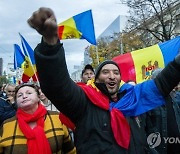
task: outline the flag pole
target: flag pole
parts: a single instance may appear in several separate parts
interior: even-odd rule
[[[120,39],[120,54],[123,54],[124,53],[123,46],[122,35],[122,31],[120,34],[121,38]]]
[[[14,69],[16,72],[15,76],[16,78],[17,81],[17,59],[16,55],[15,44],[14,46]],[[17,83],[16,82],[16,84],[17,84]]]
[[[99,66],[99,59],[98,50],[98,46],[96,44],[96,53],[97,63]]]

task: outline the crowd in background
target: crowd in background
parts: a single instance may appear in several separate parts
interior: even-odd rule
[[[15,86],[10,84],[3,86],[0,99],[0,116],[1,120],[0,141],[0,153],[6,154],[10,153],[33,154],[69,153],[96,154],[103,153],[112,154],[116,153],[127,154],[180,154],[180,111],[179,107],[180,97],[179,91],[180,73],[180,54],[162,70],[154,70],[152,79],[138,84],[135,81],[129,80],[120,87],[121,79],[120,69],[116,62],[110,60],[102,62],[95,71],[91,65],[86,65],[81,73],[82,82],[76,83],[69,77],[65,59],[64,49],[57,36],[57,25],[55,16],[52,10],[48,8],[40,8],[38,11],[34,12],[28,21],[29,25],[38,31],[42,36],[42,42],[35,48],[35,58],[41,86],[31,83],[25,83]],[[59,116],[61,111],[67,119],[66,125]],[[74,129],[70,130],[68,124],[72,124]]]
[[[180,147],[178,143],[170,144],[162,142],[156,147],[151,146],[153,143],[149,141],[149,144],[147,139],[150,134],[154,134],[159,135],[162,137],[178,137],[179,132],[180,116],[180,84],[178,84],[172,91],[167,99],[168,103],[160,107],[154,109],[148,112],[138,116],[132,117],[125,117],[132,126],[138,128],[140,139],[145,147],[152,149],[150,150],[145,150],[149,153],[156,153],[163,154],[176,153],[172,152]],[[5,84],[1,86],[0,97],[0,118],[1,130],[4,122],[6,126],[7,121],[9,122],[12,117],[16,116],[16,112],[18,108],[17,104],[15,100],[15,90],[17,86],[13,84]],[[44,94],[41,89],[40,86],[36,85],[38,92],[38,96],[42,105],[49,111],[54,111],[59,113],[59,111]],[[82,71],[81,78],[81,82],[86,84],[90,81],[94,80],[95,74],[93,67],[89,64],[87,64]],[[72,143],[74,140],[74,134],[70,128],[67,129],[66,126],[63,126],[66,131],[68,137],[70,135]],[[160,68],[157,69],[152,72],[152,80],[163,70]],[[136,82],[132,80],[129,80],[125,83],[135,86]],[[2,141],[0,139],[0,147]],[[28,83],[31,85],[34,83]],[[26,83],[23,84],[26,85]],[[145,143],[142,142],[145,141]],[[136,145],[139,146],[141,145]]]

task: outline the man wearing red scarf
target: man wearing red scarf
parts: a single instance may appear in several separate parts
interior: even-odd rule
[[[112,61],[105,61],[97,68],[94,83],[90,85],[80,84],[78,85],[71,80],[67,68],[63,46],[58,39],[57,32],[57,26],[56,19],[52,10],[47,8],[40,8],[38,11],[34,12],[32,16],[28,21],[29,25],[38,31],[43,36],[42,41],[35,49],[35,58],[41,86],[42,90],[51,101],[64,115],[68,116],[75,125],[75,142],[78,153],[95,154],[100,154],[104,153],[111,154],[123,153],[140,154],[146,153],[146,141],[142,139],[144,137],[139,134],[140,128],[133,125],[124,117],[136,116],[148,111],[160,105],[164,104],[164,96],[167,96],[168,94],[179,81],[180,71],[180,57],[178,57],[165,68],[157,78],[134,86],[125,83],[119,90],[119,86],[121,81],[121,74],[118,65]],[[171,81],[167,80],[171,77]]]

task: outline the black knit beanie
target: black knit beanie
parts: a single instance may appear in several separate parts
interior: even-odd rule
[[[95,82],[96,80],[97,79],[102,68],[104,66],[108,64],[112,64],[118,67],[120,73],[120,69],[117,63],[111,60],[107,60],[105,61],[100,64],[99,65],[96,70],[95,73]]]

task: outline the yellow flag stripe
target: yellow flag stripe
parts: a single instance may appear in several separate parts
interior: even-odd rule
[[[132,55],[133,61],[134,59],[134,64],[136,72],[136,79],[137,83],[147,80],[151,77],[152,73],[153,70],[159,67],[162,68],[164,68],[164,59],[161,51],[158,45],[155,45],[150,47],[138,50],[135,51],[131,53]]]

